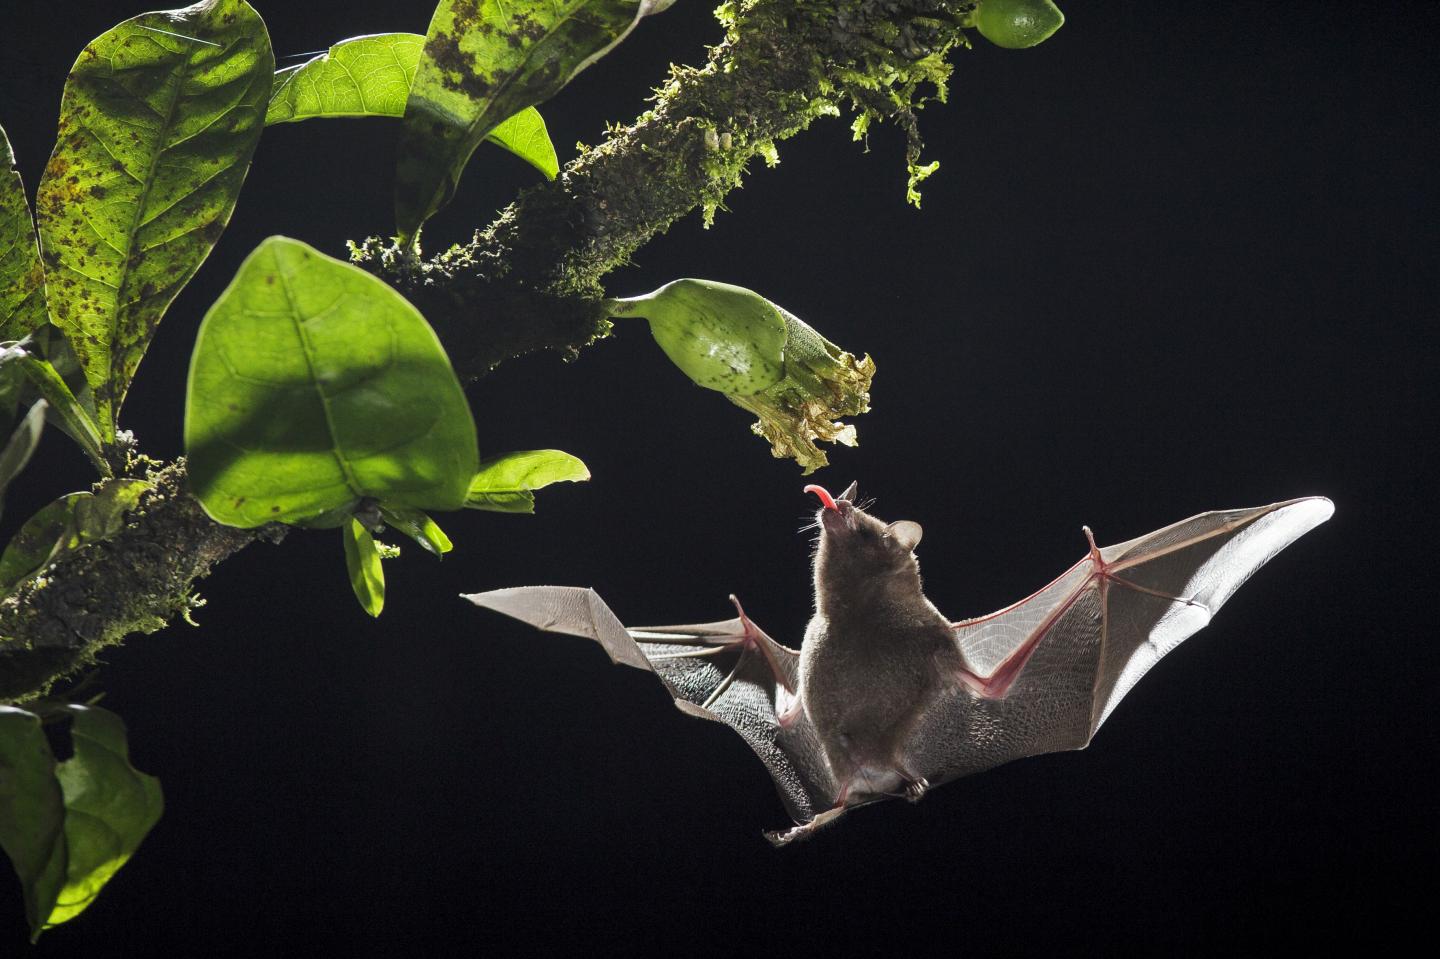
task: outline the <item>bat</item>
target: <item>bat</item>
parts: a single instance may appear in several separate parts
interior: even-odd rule
[[[1334,513],[1328,498],[1308,497],[1255,508],[1206,512],[1116,546],[1099,547],[1086,526],[1087,555],[1031,596],[987,616],[954,622],[924,597],[915,552],[923,530],[913,521],[885,523],[856,504],[855,483],[837,498],[818,485],[804,488],[820,498],[818,547],[814,557],[815,609],[799,651],[777,643],[748,617],[733,594],[734,618],[706,624],[627,628],[592,588],[535,585],[466,595],[471,602],[546,630],[598,641],[614,662],[655,673],[682,712],[733,727],[765,764],[795,827],[764,833],[777,847],[807,837],[857,806],[895,797],[918,801],[931,787],[1023,757],[1085,747],[1122,698],[1159,659],[1205,625],[1229,597],[1265,562]]]

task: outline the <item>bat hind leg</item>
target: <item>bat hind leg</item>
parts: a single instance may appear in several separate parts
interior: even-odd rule
[[[823,812],[806,822],[785,830],[773,830],[764,832],[764,837],[776,848],[784,847],[796,842],[808,839],[818,831],[839,819],[847,810],[847,806],[843,802]]]

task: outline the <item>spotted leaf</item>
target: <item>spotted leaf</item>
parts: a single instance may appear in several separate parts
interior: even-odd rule
[[[208,255],[230,217],[261,130],[275,63],[262,19],[244,0],[208,0],[182,9],[144,14],[122,23],[94,40],[78,57],[66,82],[57,141],[37,191],[36,209],[47,280],[50,318],[71,343],[94,393],[100,431],[107,442],[113,440],[117,414],[145,350],[166,308]]]

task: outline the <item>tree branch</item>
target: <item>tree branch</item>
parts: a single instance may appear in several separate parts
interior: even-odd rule
[[[436,327],[462,376],[477,377],[507,358],[547,348],[573,352],[609,332],[600,281],[650,239],[699,207],[708,221],[756,157],[774,164],[777,144],[848,101],[857,110],[859,129],[871,119],[891,119],[907,131],[912,185],[922,176],[915,116],[924,86],[944,95],[945,55],[964,40],[961,20],[975,5],[931,0],[737,0],[720,8],[727,35],[702,68],[675,68],[649,111],[570,163],[557,179],[526,191],[468,245],[454,248],[427,262],[416,262],[381,240],[371,239],[352,249],[352,259],[396,285]],[[183,461],[149,474],[155,485],[117,537],[69,552],[0,603],[0,702],[43,694],[58,679],[92,661],[96,652],[133,632],[153,632],[194,604],[193,583],[218,563],[259,537],[256,532],[218,526],[186,491]]]

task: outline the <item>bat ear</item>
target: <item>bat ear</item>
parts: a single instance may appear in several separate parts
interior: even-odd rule
[[[913,550],[920,542],[923,534],[923,530],[920,524],[912,521],[897,521],[886,526],[887,534],[906,550]]]
[[[835,499],[849,501],[853,504],[856,500],[858,495],[857,489],[858,481],[854,481]]]

